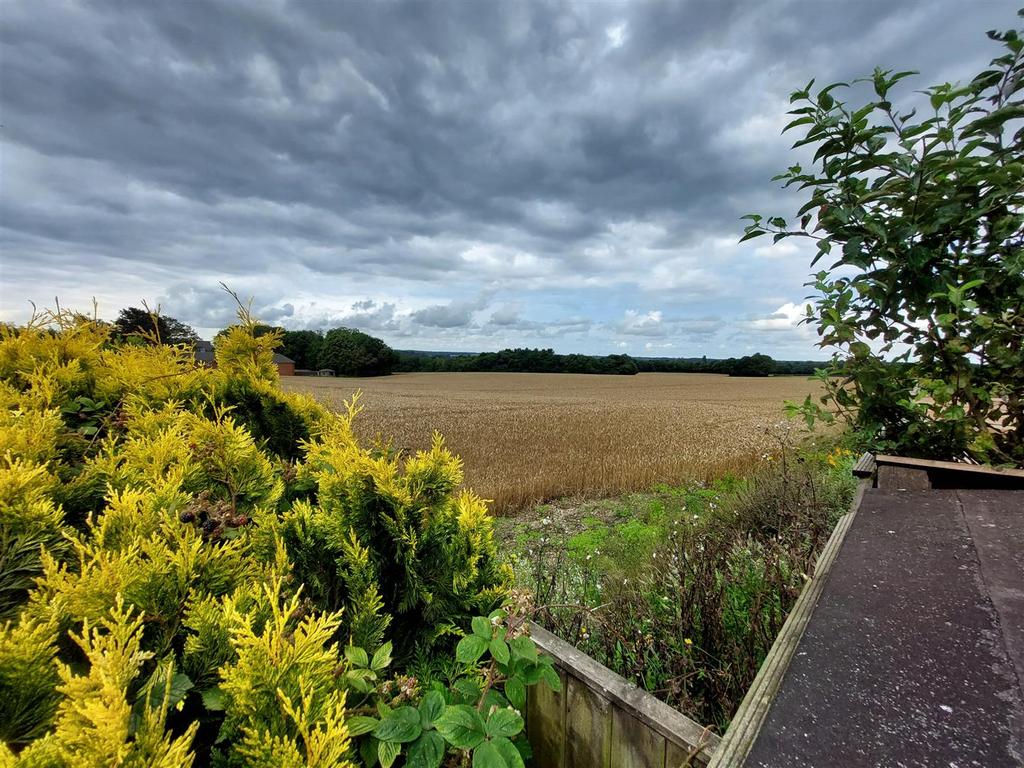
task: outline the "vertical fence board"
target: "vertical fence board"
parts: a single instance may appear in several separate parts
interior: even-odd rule
[[[611,765],[617,768],[655,768],[664,765],[666,753],[666,738],[616,705],[612,710]]]
[[[707,761],[703,758],[703,754],[693,755],[694,749],[682,747],[668,740],[664,765],[666,768],[694,768],[705,765]]]
[[[599,696],[575,678],[570,676],[567,681],[566,694],[566,718],[565,727],[566,749],[565,768],[610,768],[611,706],[608,701]]]
[[[561,692],[555,692],[545,683],[529,687],[526,716],[527,722],[527,735],[533,751],[533,765],[537,768],[565,768],[565,702],[568,680],[564,671],[558,670],[561,683]]]

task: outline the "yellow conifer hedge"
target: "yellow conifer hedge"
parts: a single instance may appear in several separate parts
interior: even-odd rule
[[[253,334],[254,321],[243,309],[240,323],[216,340],[216,369],[198,367],[189,349],[136,341],[116,342],[103,322],[62,311],[40,314],[25,326],[0,328],[0,742],[0,766],[175,766],[190,765],[321,766],[394,760],[401,747],[393,725],[362,738],[358,749],[346,713],[346,694],[380,672],[393,654],[398,668],[450,650],[472,617],[492,613],[507,598],[510,573],[497,562],[486,504],[461,487],[461,465],[438,437],[430,450],[406,458],[380,446],[362,447],[352,433],[355,399],[346,414],[331,413],[309,398],[281,391],[271,356],[277,337]],[[383,649],[355,675],[343,649]]]

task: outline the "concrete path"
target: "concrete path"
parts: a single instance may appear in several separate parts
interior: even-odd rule
[[[1024,764],[1024,492],[984,490],[867,491],[765,721],[744,764],[750,768],[855,767],[999,768]]]

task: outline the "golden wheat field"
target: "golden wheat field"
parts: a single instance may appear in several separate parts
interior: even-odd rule
[[[632,376],[490,373],[415,373],[365,379],[283,378],[285,388],[306,393],[335,409],[360,389],[362,410],[355,427],[361,439],[393,438],[393,446],[407,451],[428,447],[434,430],[442,432],[450,448],[464,459],[467,486],[493,502],[496,513],[508,512],[539,501],[563,497],[597,497],[650,488],[654,483],[713,478],[729,471],[743,471],[778,443],[769,432],[782,420],[783,400],[801,400],[819,386],[801,377],[756,379],[707,374],[643,374]]]

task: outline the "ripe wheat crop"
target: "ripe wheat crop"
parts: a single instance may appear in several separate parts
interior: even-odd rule
[[[355,427],[362,439],[391,438],[394,447],[405,451],[429,447],[432,431],[438,429],[465,463],[466,485],[493,502],[495,512],[506,513],[543,500],[564,497],[597,497],[650,488],[654,483],[712,479],[728,472],[741,472],[773,447],[769,428],[783,420],[782,407],[785,399],[801,400],[819,386],[801,377],[752,379],[700,374],[643,374],[630,377],[559,374],[419,373],[362,379],[284,378],[284,387],[310,394],[334,409],[360,389],[362,410]]]

